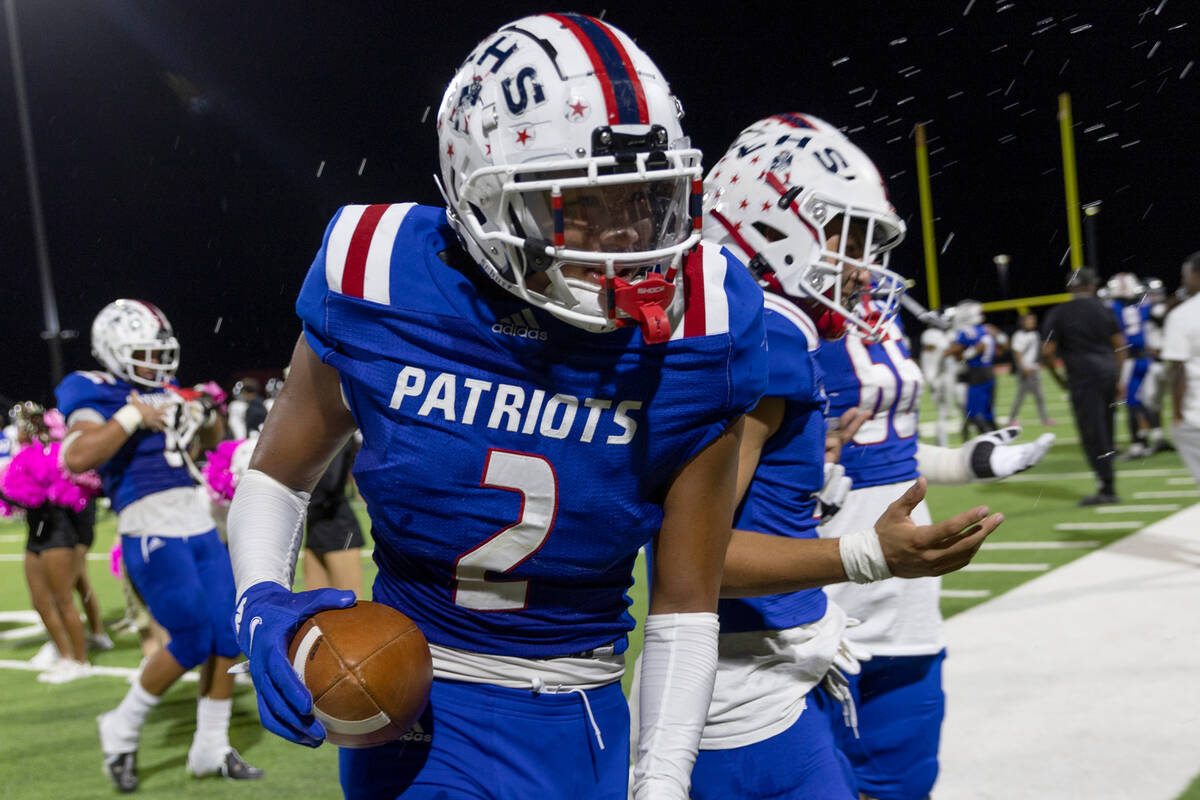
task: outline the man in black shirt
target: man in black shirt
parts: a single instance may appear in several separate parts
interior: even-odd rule
[[[1068,276],[1067,288],[1073,296],[1071,300],[1051,310],[1044,320],[1042,328],[1042,359],[1051,376],[1069,392],[1076,423],[1085,452],[1099,483],[1098,492],[1081,500],[1079,504],[1087,506],[1120,502],[1115,492],[1113,462],[1115,455],[1113,440],[1114,407],[1117,398],[1125,393],[1118,385],[1126,352],[1126,343],[1114,315],[1096,296],[1097,276],[1091,268],[1083,267]],[[1056,357],[1061,357],[1066,369],[1065,380],[1056,366]]]

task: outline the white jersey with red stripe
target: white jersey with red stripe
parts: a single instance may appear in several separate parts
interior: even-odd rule
[[[681,466],[756,402],[766,386],[767,370],[761,292],[747,271],[720,247],[702,246],[685,263],[683,285],[669,313],[673,326],[670,341],[650,346],[635,326],[600,335],[569,325],[499,289],[462,252],[441,208],[400,204],[345,207],[334,217],[296,305],[309,343],[323,361],[337,368],[345,398],[364,440],[353,471],[371,515],[378,573],[373,598],[397,608],[415,620],[432,644],[473,652],[530,658],[561,656],[609,647],[621,653],[632,622],[627,594],[637,550],[655,534],[662,520],[661,494]]]

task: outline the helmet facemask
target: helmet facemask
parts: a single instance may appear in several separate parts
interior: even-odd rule
[[[563,159],[478,169],[463,183],[456,218],[487,256],[483,268],[508,291],[571,324],[599,332],[640,323],[649,341],[663,341],[667,335],[664,310],[672,299],[682,256],[699,242],[700,234],[691,212],[698,206],[699,152],[663,149],[594,157],[586,160]]]
[[[126,372],[122,376],[132,383],[138,384],[149,388],[161,388],[173,380],[179,365],[179,346],[175,337],[169,335],[164,338],[150,342],[123,343],[117,346],[116,351],[117,357]],[[138,374],[138,367],[152,372],[152,378],[146,378]]]

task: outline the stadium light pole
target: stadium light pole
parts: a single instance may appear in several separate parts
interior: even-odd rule
[[[49,259],[32,131],[25,85],[25,79],[15,4],[15,0],[5,0],[5,9],[14,85],[23,149],[34,236],[45,329],[40,335],[48,342],[52,385],[56,386],[63,376],[62,339],[75,337],[76,332],[61,330]]]

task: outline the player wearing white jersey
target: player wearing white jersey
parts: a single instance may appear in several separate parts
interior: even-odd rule
[[[844,646],[845,613],[814,588],[845,580],[870,582],[896,574],[911,577],[943,573],[961,566],[1001,517],[978,508],[940,525],[920,527],[909,516],[923,497],[922,483],[840,540],[816,538],[815,494],[821,483],[824,427],[818,423],[826,401],[819,365],[822,336],[854,342],[880,337],[895,313],[904,280],[885,268],[888,251],[900,242],[905,227],[887,201],[878,171],[867,157],[830,124],[809,115],[788,113],[765,118],[745,129],[706,179],[706,233],[741,257],[766,290],[765,316],[770,364],[767,394],[749,414],[740,452],[738,483],[741,501],[725,566],[722,594],[731,598],[773,593],[753,600],[722,600],[720,650],[716,685],[693,777],[694,798],[853,798],[863,789],[855,775],[846,776],[829,717],[845,727],[823,686],[840,699],[846,698],[837,682],[859,667]],[[972,541],[953,558],[929,555],[937,569],[915,569],[899,551],[922,548],[925,535],[941,529],[955,540],[965,528],[960,544]],[[903,404],[914,404],[919,398],[919,374],[906,385]],[[873,436],[852,425],[845,435]]]
[[[953,309],[949,309],[930,322],[921,335],[921,369],[936,409],[936,440],[939,446],[946,446],[949,441],[950,418],[956,405],[955,390],[957,381],[958,361],[946,354],[953,340],[950,330]]]

